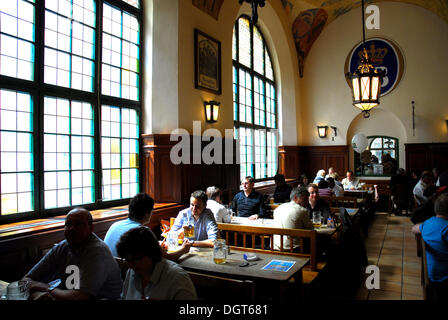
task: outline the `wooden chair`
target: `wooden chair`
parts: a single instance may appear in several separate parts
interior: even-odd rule
[[[309,258],[309,264],[302,269],[303,284],[308,284],[314,281],[322,270],[326,267],[326,262],[317,263],[316,236],[316,230],[292,229],[251,226],[244,226],[232,224],[219,223],[218,228],[224,235],[227,245],[232,239],[234,244],[229,247],[254,252],[262,252],[274,254],[299,256]],[[280,250],[274,250],[274,236],[280,236]],[[298,238],[300,243],[299,252],[295,252],[293,246],[293,238]],[[285,236],[289,237],[289,249],[284,249],[284,244]],[[257,236],[261,240],[260,243],[261,248],[256,248],[255,245]],[[309,251],[306,253],[304,248],[307,241],[309,244]],[[269,239],[269,247],[266,247],[264,239]],[[238,235],[242,236],[242,241],[238,242]],[[247,240],[248,236],[250,241]]]
[[[358,202],[356,197],[332,197],[322,196],[321,198],[325,200],[330,206],[331,207],[342,207],[353,208],[357,208],[357,206]]]
[[[426,245],[420,233],[418,238],[420,239],[421,256],[421,260],[422,278],[421,280],[423,289],[423,294],[424,300],[434,300],[434,297],[435,299],[433,287],[429,279],[427,266],[426,251]]]
[[[197,295],[199,300],[223,301],[223,299],[228,300],[245,300],[254,301],[255,297],[254,282],[247,280],[240,280],[228,278],[193,272],[188,271],[188,273],[196,289]]]

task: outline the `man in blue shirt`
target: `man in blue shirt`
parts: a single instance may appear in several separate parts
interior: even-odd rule
[[[122,234],[131,229],[149,223],[152,212],[154,205],[154,201],[148,194],[144,193],[139,193],[132,198],[129,205],[128,218],[124,220],[116,222],[111,226],[105,236],[104,241],[107,244],[111,251],[113,256],[117,257],[118,255],[116,248],[116,244],[117,244]]]
[[[232,210],[238,213],[238,216],[243,217],[247,217],[252,220],[260,218],[267,218],[267,214],[263,198],[261,194],[253,190],[254,186],[254,178],[250,176],[246,176],[242,182],[243,190],[234,196],[231,205]]]
[[[429,280],[434,284],[440,298],[442,296],[446,298],[448,297],[448,193],[445,192],[438,197],[435,203],[434,208],[436,216],[430,218],[421,224],[416,225],[411,229],[415,233],[421,233],[422,237],[426,244],[426,251],[428,274]]]
[[[190,199],[190,207],[179,212],[172,228],[175,231],[182,229],[184,225],[193,224],[194,226],[194,237],[189,239],[191,246],[200,247],[213,247],[214,241],[217,238],[218,228],[214,215],[211,210],[206,208],[208,198],[205,192],[201,190],[199,190],[192,193]],[[182,234],[183,230],[179,232]]]

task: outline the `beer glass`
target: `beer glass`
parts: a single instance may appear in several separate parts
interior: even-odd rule
[[[322,217],[320,213],[321,212],[313,212],[313,225],[315,228],[319,228],[321,227],[321,223]]]
[[[7,287],[6,292],[6,296],[7,300],[27,300],[29,295],[28,288],[29,283],[28,281],[24,281],[20,280],[22,281],[15,281],[10,283]]]
[[[224,239],[217,239],[214,241],[213,258],[215,263],[218,264],[224,264],[226,261],[228,249],[226,243]]]

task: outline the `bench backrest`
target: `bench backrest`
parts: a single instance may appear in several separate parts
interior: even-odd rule
[[[342,207],[353,208],[357,208],[357,198],[355,197],[336,197],[322,196],[321,198],[326,201],[329,205],[331,207]]]
[[[227,244],[233,242],[230,248],[235,247],[239,249],[255,252],[267,252],[273,254],[294,255],[292,256],[308,257],[310,260],[310,267],[312,271],[317,270],[316,247],[316,230],[295,229],[249,226],[222,223],[218,223],[218,228],[221,234],[222,232]],[[280,251],[274,249],[274,235],[280,237]],[[294,252],[293,238],[298,238],[300,243],[299,252]],[[260,239],[260,244],[261,248],[255,248],[256,238]],[[289,249],[284,249],[284,240],[288,241],[289,236]],[[304,248],[307,241],[309,244],[309,251],[305,252]],[[269,239],[269,247],[265,247],[265,239]],[[242,236],[242,241],[238,239],[238,235]]]

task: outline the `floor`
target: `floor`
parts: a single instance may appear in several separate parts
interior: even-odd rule
[[[380,289],[375,289],[367,290],[364,285],[356,295],[356,299],[365,300],[423,300],[423,295],[420,276],[421,270],[420,259],[417,255],[416,242],[414,236],[411,232],[412,224],[408,217],[396,216],[386,213],[377,213],[369,230],[369,235],[365,242],[369,264],[378,266],[380,273]]]

